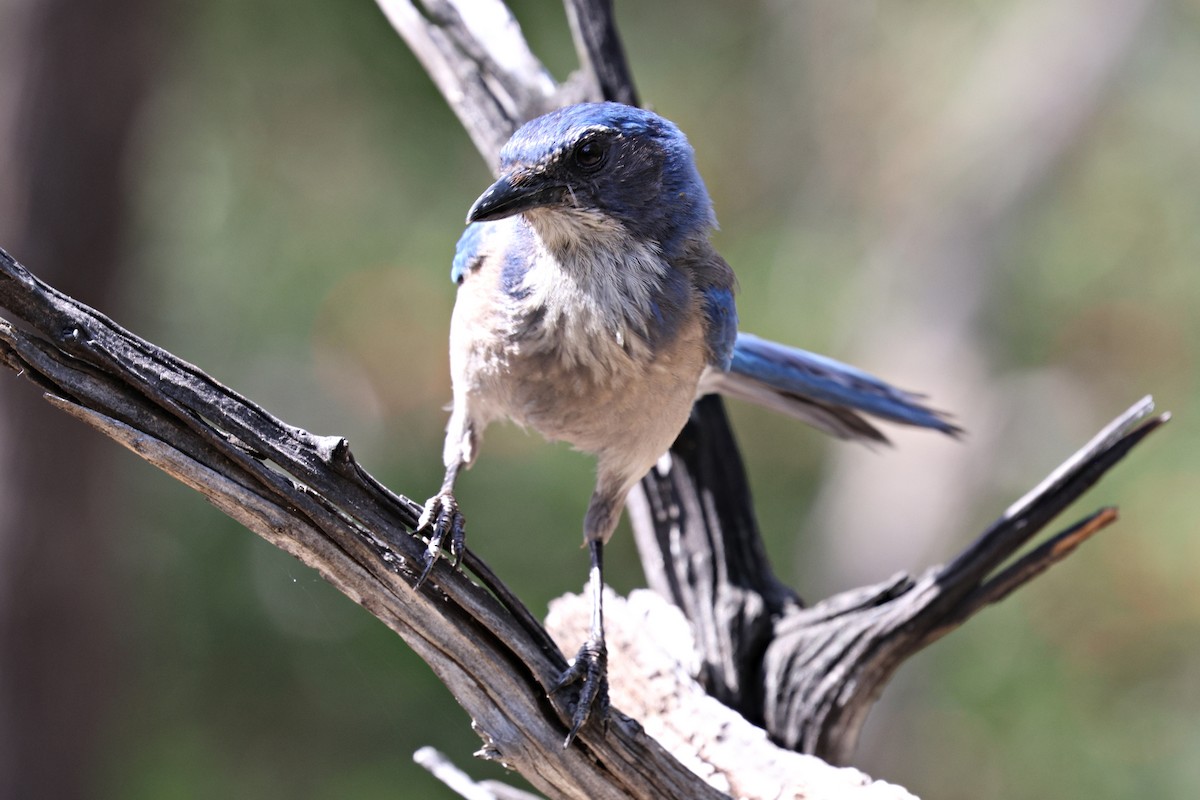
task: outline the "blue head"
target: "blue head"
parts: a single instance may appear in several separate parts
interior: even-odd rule
[[[579,221],[581,230],[591,224],[618,223],[639,239],[653,242],[669,257],[689,236],[706,235],[716,222],[705,186],[695,166],[692,149],[683,133],[671,122],[651,112],[615,103],[586,103],[561,109],[525,123],[501,149],[501,177],[472,205],[467,222],[494,220],[522,212],[530,216],[567,215]]]

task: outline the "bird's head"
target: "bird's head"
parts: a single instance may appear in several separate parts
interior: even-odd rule
[[[467,222],[481,222],[524,213],[536,226],[583,231],[617,223],[638,239],[651,241],[669,256],[690,235],[706,235],[716,222],[705,186],[695,166],[692,149],[683,133],[671,122],[651,112],[631,106],[608,102],[573,105],[539,117],[521,126],[501,150],[501,177],[471,206]]]

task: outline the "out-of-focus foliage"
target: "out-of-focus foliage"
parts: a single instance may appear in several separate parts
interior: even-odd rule
[[[979,431],[975,406],[951,409],[973,434],[960,444],[978,474],[969,504],[949,503],[965,524],[950,540],[889,538],[895,564],[861,553],[873,579],[945,558],[1115,413],[1148,391],[1177,418],[1090,495],[1087,505],[1120,504],[1123,520],[1075,557],[906,666],[870,724],[859,765],[926,798],[1200,797],[1200,460],[1197,456],[1200,344],[1200,102],[1200,16],[1194,3],[1174,2],[1152,11],[1127,60],[1076,143],[992,242],[985,311],[973,328],[989,364],[979,404],[1013,410],[1001,433]],[[369,0],[177,3],[173,49],[126,166],[139,217],[128,247],[138,289],[114,315],[299,426],[349,438],[362,463],[396,490],[422,499],[437,487],[447,386],[445,339],[454,294],[448,266],[466,208],[489,180],[485,167],[418,65]],[[96,796],[128,798],[378,798],[450,796],[410,762],[415,748],[433,743],[465,765],[479,741],[451,697],[397,638],[295,561],[243,531],[186,490],[129,458],[118,573],[110,578],[122,609],[118,643],[128,654]],[[929,147],[921,132],[956,96],[978,53],[1022,2],[967,3],[927,0],[907,4],[619,3],[619,19],[644,100],[688,131],[723,225],[715,241],[740,274],[743,327],[853,361],[860,327],[888,327],[887,311],[858,312],[885,195],[905,192],[883,173],[902,149]],[[583,585],[586,561],[577,544],[592,471],[587,459],[507,427],[490,431],[479,465],[459,483],[472,544],[538,613],[550,597]],[[809,597],[847,587],[851,577],[827,567],[831,533],[807,518],[834,443],[764,411],[733,409],[771,551],[781,573]],[[516,10],[535,49],[562,79],[573,60],[563,15],[553,4],[524,2]],[[608,575],[619,590],[641,583],[629,536],[617,533]],[[875,455],[901,475],[915,470],[902,447]],[[908,387],[913,379],[880,362],[865,366]]]

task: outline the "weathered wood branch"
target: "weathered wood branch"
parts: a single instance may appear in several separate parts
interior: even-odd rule
[[[472,555],[465,563],[492,592],[440,564],[422,592],[412,589],[421,562],[422,542],[409,535],[420,506],[385,489],[356,463],[344,438],[316,436],[285,423],[173,355],[123,329],[103,315],[49,287],[0,250],[0,305],[33,330],[25,331],[0,319],[0,361],[47,391],[47,399],[202,493],[218,508],[311,567],[399,634],[436,672],[473,719],[484,741],[483,756],[509,764],[550,796],[572,798],[719,797],[723,796],[681,765],[629,718],[613,712],[606,730],[594,725],[579,735],[579,746],[563,750],[565,698],[548,693],[566,661],[538,624]]]
[[[1153,406],[1144,400],[1115,424],[1119,440],[1084,449],[1072,463],[1082,472],[1066,485],[1045,486],[1020,516],[1002,518],[948,567],[932,569],[919,581],[900,575],[880,586],[851,591],[804,611],[797,595],[776,578],[765,556],[742,463],[720,399],[711,396],[696,404],[691,420],[658,470],[645,478],[629,499],[634,532],[649,585],[683,609],[694,630],[700,661],[699,679],[712,695],[765,728],[776,742],[841,763],[849,758],[870,707],[900,662],[939,636],[1071,552],[1062,542],[1079,540],[1064,534],[1030,553],[1011,568],[984,581],[1131,446],[1167,418],[1161,417],[1131,429]],[[637,98],[608,0],[566,0],[569,14],[589,98],[634,102]],[[464,46],[464,53],[504,49],[505,43],[477,27],[480,38]],[[397,28],[416,49],[427,38],[409,28]],[[470,87],[439,85],[450,101]],[[1103,513],[1082,529],[1094,531],[1112,519]],[[495,153],[484,152],[485,159],[495,168]],[[468,128],[475,118],[458,112]],[[559,99],[577,99],[562,88]],[[500,138],[494,131],[473,139]]]
[[[566,0],[565,5],[576,48],[581,64],[581,70],[591,95],[630,105],[640,105],[631,73],[615,23],[612,0]]]
[[[519,601],[469,552],[464,564],[483,586],[439,564],[426,590],[411,588],[424,546],[406,533],[417,519],[418,505],[387,490],[357,465],[344,439],[316,436],[287,425],[181,360],[121,329],[105,317],[42,283],[0,251],[0,304],[26,323],[26,331],[0,319],[0,360],[44,388],[50,400],[205,494],[220,509],[300,559],[395,630],[427,661],[472,717],[485,742],[482,755],[512,765],[542,791],[556,797],[719,797],[724,790],[743,796],[853,797],[857,788],[893,798],[907,793],[810,759],[773,773],[763,765],[786,760],[756,727],[744,726],[734,749],[723,750],[695,721],[718,719],[724,711],[700,696],[685,666],[694,650],[701,655],[699,674],[709,693],[784,744],[838,761],[847,759],[870,705],[902,660],[1055,563],[1116,516],[1106,509],[1018,557],[1017,550],[1166,417],[1151,418],[1148,400],[1134,407],[948,565],[836,596],[808,609],[774,576],[764,555],[740,459],[719,398],[701,400],[671,453],[630,498],[635,528],[650,584],[686,612],[696,637],[666,656],[651,646],[671,637],[644,615],[621,627],[620,603],[610,603],[609,639],[636,643],[612,660],[615,704],[630,708],[692,768],[686,768],[632,720],[614,710],[607,729],[592,725],[580,733],[579,746],[561,750],[565,698],[547,693],[565,663],[557,647]],[[445,0],[379,2],[420,58],[494,170],[500,146],[520,122],[566,99],[636,99],[606,0],[571,0],[569,13],[584,68],[580,79],[557,87],[528,49],[503,3]]]
[[[530,51],[513,16],[503,3],[490,0],[469,3],[466,9],[459,0],[426,0],[419,5],[408,0],[378,0],[378,5],[421,62],[493,170],[502,145],[521,122],[555,107],[556,85],[546,69]]]
[[[673,451],[671,469],[661,467],[644,480],[647,498],[630,504],[635,521],[656,531],[655,547],[641,552],[653,587],[684,609],[701,643],[703,683],[714,695],[766,729],[784,746],[840,763],[848,761],[867,713],[896,669],[911,655],[1069,555],[1078,545],[1116,519],[1115,509],[1101,509],[1003,567],[1018,551],[1153,430],[1169,419],[1168,413],[1152,417],[1153,402],[1146,397],[1126,411],[995,522],[949,564],[932,568],[918,579],[901,573],[882,583],[839,594],[808,608],[772,574],[745,508],[734,506],[712,487],[738,485],[740,467],[723,430],[702,429],[705,419],[695,416]],[[716,619],[728,624],[696,624]],[[660,553],[677,554],[668,561]]]

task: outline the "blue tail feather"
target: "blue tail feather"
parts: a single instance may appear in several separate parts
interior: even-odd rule
[[[830,358],[772,342],[744,332],[738,332],[733,354],[729,377],[735,382],[749,380],[772,391],[840,410],[853,410],[898,423],[934,429],[953,436],[960,434],[962,430],[947,419],[946,415],[923,405],[922,396],[896,388],[869,374]]]

